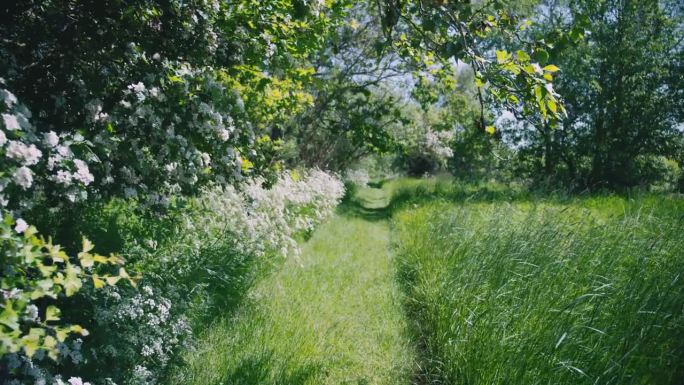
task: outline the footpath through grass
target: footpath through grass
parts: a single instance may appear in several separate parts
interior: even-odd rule
[[[504,186],[455,184],[451,179],[401,179],[378,184],[379,189],[363,188],[341,206],[340,212],[303,244],[302,259],[289,259],[279,271],[263,280],[249,295],[250,300],[232,317],[226,317],[200,336],[200,348],[186,356],[190,364],[173,383],[202,385],[303,384],[551,384],[680,385],[684,376],[684,236],[684,201],[678,196],[657,195],[615,196],[538,195]]]
[[[174,379],[174,383],[203,385],[226,384],[281,384],[286,385],[309,384],[408,384],[413,368],[413,347],[408,335],[389,247],[389,229],[387,221],[375,221],[356,216],[339,214],[317,230],[311,239],[303,245],[301,258],[287,260],[282,268],[272,276],[265,279],[250,294],[251,299],[234,317],[221,320],[200,337],[199,349],[186,357],[190,365]],[[381,213],[384,197],[381,191],[367,189],[367,215],[372,219],[375,212]]]

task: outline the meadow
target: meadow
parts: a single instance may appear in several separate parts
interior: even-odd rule
[[[684,202],[679,198],[638,194],[632,197],[611,195],[537,198],[493,198],[491,192],[456,201],[445,199],[450,196],[449,184],[408,182],[394,191],[406,198],[405,209],[397,211],[391,220],[399,281],[405,294],[404,305],[419,352],[419,383],[458,384],[677,384],[684,378],[682,352],[684,289],[681,274],[684,268]],[[431,201],[423,199],[432,192],[443,198]],[[411,190],[419,197],[411,204]]]

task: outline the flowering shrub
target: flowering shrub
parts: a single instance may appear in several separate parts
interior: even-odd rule
[[[87,150],[87,141],[79,134],[66,133],[59,135],[52,131],[40,134],[31,123],[32,114],[17,98],[12,92],[2,87],[4,81],[0,78],[0,110],[2,117],[0,124],[0,156],[3,160],[0,170],[0,208],[19,210],[30,208],[34,205],[45,200],[46,196],[59,197],[72,203],[87,198],[86,187],[94,181],[88,165],[82,158]]]
[[[296,253],[295,238],[329,215],[344,191],[338,179],[319,170],[263,176],[280,168],[276,159],[282,142],[270,139],[271,129],[313,101],[303,86],[315,72],[306,61],[344,14],[347,1],[321,2],[284,1],[257,3],[251,1],[175,0],[100,3],[86,2],[12,2],[3,13],[10,28],[0,29],[0,209],[7,218],[2,226],[2,303],[0,319],[0,384],[10,375],[17,381],[79,385],[87,379],[93,383],[151,384],[161,379],[180,346],[185,348],[191,331],[186,316],[215,283],[242,279],[226,260]],[[56,216],[54,227],[44,226],[60,236],[67,220],[80,221],[71,210],[107,204],[113,198],[140,209],[174,210],[170,202],[189,205],[172,241],[127,239],[118,245],[136,268],[147,274],[140,291],[129,287],[108,287],[123,279],[133,282],[116,258],[91,254],[91,244],[84,241],[83,250],[72,258],[42,237],[20,217],[36,223]],[[69,305],[60,317],[58,306],[66,299]]]
[[[180,347],[188,347],[191,330],[187,318],[181,311],[186,310],[187,304],[181,304],[192,299],[186,295],[182,298],[176,297],[173,302],[159,289],[154,289],[150,284],[144,284],[139,291],[131,291],[124,288],[109,288],[95,309],[95,322],[98,344],[91,347],[85,352],[98,376],[110,377],[129,385],[148,385],[156,383]],[[115,368],[104,364],[116,362]]]
[[[257,272],[250,263],[262,261],[269,263],[274,256],[298,256],[297,237],[306,233],[331,214],[345,192],[339,177],[319,170],[281,172],[270,187],[263,177],[249,178],[233,186],[216,187],[187,202],[190,206],[181,214],[177,226],[167,240],[131,239],[123,250],[130,262],[145,273],[136,290],[129,287],[110,287],[97,292],[91,291],[85,294],[92,309],[92,321],[87,327],[92,333],[77,350],[81,357],[77,365],[71,359],[69,372],[83,375],[94,383],[130,385],[163,383],[168,369],[179,360],[179,351],[193,348],[191,326],[198,318],[225,314],[233,308],[232,292],[244,293]]]
[[[312,96],[303,91],[303,84],[311,80],[314,71],[305,62],[312,52],[321,46],[328,31],[334,31],[346,9],[346,0],[331,2],[282,1],[263,3],[244,1],[171,0],[115,2],[104,8],[95,3],[79,2],[65,6],[56,1],[9,3],[6,24],[14,27],[0,31],[0,76],[7,80],[1,92],[5,106],[14,111],[2,111],[0,144],[10,141],[6,155],[16,166],[4,178],[21,191],[32,187],[49,198],[63,198],[54,192],[66,192],[68,201],[136,196],[150,204],[166,206],[173,195],[197,195],[205,185],[233,183],[250,164],[272,164],[271,159],[260,163],[256,139],[268,133],[271,128],[311,103]],[[36,177],[50,179],[50,187],[36,181]],[[26,204],[36,204],[34,199],[20,198]],[[45,174],[38,160],[49,165]],[[5,135],[20,129],[26,134]],[[28,107],[19,105],[15,93]]]

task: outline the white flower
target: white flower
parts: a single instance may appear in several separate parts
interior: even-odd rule
[[[59,142],[59,138],[57,134],[53,131],[49,131],[49,132],[44,134],[44,141],[47,146],[53,148],[57,146]]]
[[[535,72],[536,73],[541,75],[542,73],[543,75],[543,71],[542,69],[538,63],[532,63],[532,66]]]
[[[38,307],[32,304],[26,307],[26,317],[30,320],[34,321],[38,319]]]
[[[129,85],[128,88],[134,92],[138,100],[141,101],[145,100],[145,95],[144,93],[146,90],[145,84],[141,82],[137,82],[139,83]]]
[[[164,166],[165,170],[169,173],[172,173],[177,170],[178,164],[177,162],[173,162]]]
[[[14,176],[14,182],[25,190],[31,187],[33,182],[33,178],[32,171],[28,167],[22,166],[15,171]]]
[[[14,228],[17,233],[22,233],[26,230],[28,229],[28,225],[25,220],[21,219],[17,219],[15,228]]]
[[[218,134],[219,138],[223,141],[228,141],[230,138],[230,131],[224,128],[221,128],[218,132]]]
[[[42,151],[38,150],[36,146],[32,144],[29,146],[21,142],[17,141],[10,141],[7,147],[6,152],[6,156],[11,159],[19,161],[26,165],[35,165],[38,161],[42,155]]]
[[[85,107],[88,113],[87,117],[89,121],[94,122],[103,121],[108,118],[108,114],[102,112],[102,102],[98,99],[93,99],[86,104]]]
[[[200,155],[203,166],[209,166],[211,162],[211,158],[209,154],[207,153],[201,153],[201,155]]]
[[[3,119],[4,123],[6,129],[10,131],[16,130],[20,130],[21,128],[19,123],[17,119],[17,116],[9,114],[2,114]]]
[[[62,146],[58,146],[57,149],[58,154],[62,156],[63,157],[67,157],[71,156],[72,153],[69,147],[68,146],[60,145]]]
[[[144,84],[145,83],[139,82],[138,83],[129,85],[128,88],[132,90],[137,93],[145,92],[146,88]]]
[[[90,385],[90,383],[88,382],[83,382],[83,380],[79,377],[71,377],[68,381],[69,385]]]
[[[553,95],[558,95],[555,92],[554,88],[552,83],[547,83],[546,85],[545,83],[545,88],[549,93]]]
[[[0,130],[0,147],[4,145],[7,141],[7,138],[5,133],[3,132],[5,131]]]
[[[159,97],[160,93],[160,91],[158,87],[154,87],[150,89],[150,94],[151,96],[156,98]]]

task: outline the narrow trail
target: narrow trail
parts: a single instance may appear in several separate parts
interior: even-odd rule
[[[251,301],[232,318],[223,320],[201,338],[199,350],[190,357],[190,371],[183,376],[187,383],[207,385],[216,384],[292,384],[409,384],[414,362],[413,346],[409,337],[400,298],[400,289],[396,283],[389,242],[389,227],[384,208],[387,204],[386,192],[379,189],[363,189],[358,196],[359,204],[350,212],[337,214],[317,230],[309,241],[302,244],[302,255],[300,259],[291,258],[273,275],[266,278],[250,293]]]

